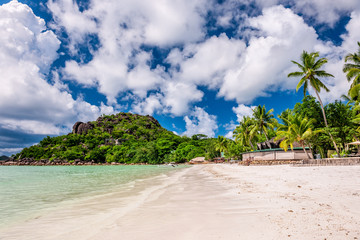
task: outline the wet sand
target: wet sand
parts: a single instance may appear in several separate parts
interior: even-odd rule
[[[121,191],[65,204],[57,209],[39,215],[21,224],[0,231],[0,239],[95,239],[184,239],[188,240],[197,239],[325,239],[360,239],[360,166],[314,167],[270,166],[244,166],[219,164],[217,165],[200,165],[180,170],[170,174],[139,182],[133,186],[129,186],[130,192]]]

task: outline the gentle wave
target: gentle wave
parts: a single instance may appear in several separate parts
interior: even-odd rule
[[[174,168],[166,166],[146,166],[142,165],[128,166],[115,166],[15,166],[0,166],[0,226],[5,226],[27,220],[34,217],[42,212],[58,206],[67,202],[104,195],[113,192],[130,192],[137,182],[154,177],[160,177],[180,167]]]

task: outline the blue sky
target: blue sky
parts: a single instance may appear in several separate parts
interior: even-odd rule
[[[273,108],[276,115],[300,102],[303,96],[300,90],[297,94],[295,90],[298,79],[287,79],[287,74],[297,69],[290,60],[298,60],[302,50],[317,51],[330,62],[324,68],[336,77],[323,80],[331,91],[320,95],[326,103],[334,101],[347,92],[349,85],[342,71],[343,59],[346,54],[357,50],[356,42],[360,40],[360,2],[356,0],[333,1],[325,0],[237,0],[219,1],[199,0],[165,1],[123,0],[77,0],[9,1],[0,0],[0,81],[2,88],[0,99],[0,154],[10,155],[36,143],[46,135],[54,136],[69,133],[75,121],[92,121],[102,114],[113,114],[121,111],[153,115],[164,127],[181,135],[205,134],[212,137],[223,135],[229,136],[241,117],[251,114],[253,106],[265,104],[267,109]]]

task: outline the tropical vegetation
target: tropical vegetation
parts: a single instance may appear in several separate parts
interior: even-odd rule
[[[300,79],[296,87],[296,91],[303,87],[304,97],[301,103],[297,103],[293,109],[287,109],[277,116],[280,123],[278,123],[272,114],[272,110],[266,111],[264,106],[259,106],[254,109],[252,116],[244,117],[234,131],[235,142],[243,146],[243,150],[248,151],[256,150],[255,144],[271,138],[275,136],[274,141],[281,140],[280,146],[286,151],[293,148],[293,143],[297,142],[302,148],[309,158],[314,154],[319,154],[323,157],[329,156],[332,151],[336,150],[336,155],[332,154],[332,156],[344,156],[350,152],[346,146],[349,142],[360,140],[360,42],[358,42],[359,48],[358,53],[348,54],[345,58],[345,62],[343,70],[347,75],[347,79],[352,82],[347,96],[343,96],[345,102],[338,100],[324,106],[319,94],[321,90],[329,91],[328,87],[321,81],[321,78],[335,77],[333,75],[321,69],[327,62],[327,58],[320,58],[318,52],[309,53],[305,51],[301,54],[299,62],[291,61],[301,70],[289,73],[287,77],[299,77]],[[306,94],[310,89],[315,94],[316,98]],[[310,149],[310,154],[306,149]],[[264,124],[265,121],[270,124]]]
[[[299,67],[301,71],[289,73],[287,77],[301,77],[301,78],[296,88],[297,92],[302,85],[305,97],[309,85],[312,87],[316,95],[321,106],[323,116],[325,125],[328,130],[328,124],[323,104],[319,94],[322,88],[323,89],[328,92],[330,91],[325,85],[318,77],[334,77],[333,75],[325,71],[319,69],[327,62],[327,58],[322,58],[318,59],[319,55],[319,52],[307,53],[305,50],[301,55],[301,64],[295,61],[291,61]],[[336,143],[330,131],[327,131],[332,141],[338,156],[340,156],[338,148]]]
[[[94,126],[85,132],[79,133],[74,132],[67,135],[52,137],[46,137],[38,144],[24,149],[13,157],[16,159],[31,158],[39,160],[44,159],[56,160],[57,159],[66,160],[70,162],[75,161],[80,161],[100,163],[113,162],[128,164],[135,163],[160,164],[167,162],[175,162],[179,163],[187,161],[193,158],[206,155],[209,159],[221,155],[215,148],[216,140],[201,134],[194,135],[190,138],[185,136],[179,136],[161,127],[157,120],[149,116],[144,116],[128,113],[120,113],[115,115],[105,115],[100,117],[95,121],[87,124]]]

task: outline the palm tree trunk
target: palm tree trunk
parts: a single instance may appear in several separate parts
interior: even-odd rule
[[[310,152],[311,154],[310,156],[313,160],[314,156],[314,155],[311,144],[308,142],[307,144],[309,145]]]
[[[268,137],[266,133],[266,131],[264,131],[265,136],[267,141],[269,141]]]
[[[308,159],[310,159],[310,157],[308,153],[305,148],[304,143],[301,143],[303,150],[307,156]]]
[[[253,150],[255,150],[253,143],[252,143],[250,139],[249,142]]]
[[[267,135],[266,130],[264,130],[264,132],[267,142],[269,142],[270,149],[272,149],[271,144],[269,141],[269,139]]]
[[[335,141],[332,135],[328,129],[328,125],[325,113],[324,107],[320,97],[319,94],[315,88],[314,89],[321,106],[323,116],[326,128],[327,131],[332,141],[338,156],[339,157],[341,157],[337,146]]]

